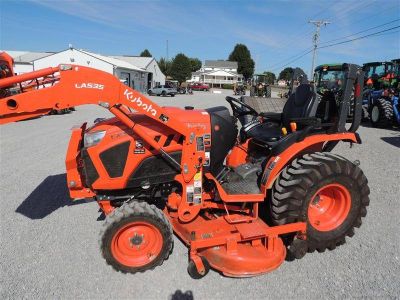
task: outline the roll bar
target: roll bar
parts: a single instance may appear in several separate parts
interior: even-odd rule
[[[353,64],[343,64],[343,69],[346,70],[345,74],[346,74],[344,90],[342,94],[339,109],[339,120],[337,126],[337,132],[356,132],[361,122],[362,112],[362,92],[364,84],[364,72],[360,66]],[[348,112],[352,104],[353,106],[353,113],[351,125],[348,131],[345,126],[348,119]],[[354,101],[351,101],[353,92],[354,92]]]

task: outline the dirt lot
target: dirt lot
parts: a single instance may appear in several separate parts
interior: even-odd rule
[[[347,243],[333,251],[309,254],[299,261],[283,264],[278,270],[262,276],[244,279],[225,278],[213,270],[204,279],[197,281],[191,279],[186,272],[188,251],[176,237],[173,253],[165,263],[153,271],[135,275],[126,275],[115,272],[105,263],[99,252],[97,240],[102,221],[96,221],[100,214],[96,203],[71,202],[68,197],[65,179],[64,159],[70,135],[69,128],[85,121],[109,115],[103,108],[92,106],[82,106],[70,115],[52,116],[5,125],[0,128],[1,169],[0,180],[1,209],[0,228],[0,297],[15,299],[25,298],[140,299],[186,299],[178,296],[177,290],[184,292],[190,291],[195,299],[212,299],[319,298],[398,298],[400,294],[400,203],[399,193],[400,171],[400,132],[396,130],[382,130],[362,126],[359,131],[364,143],[350,148],[343,143],[334,150],[351,160],[358,159],[369,181],[371,192],[371,203],[363,225]],[[231,91],[225,91],[221,94],[198,92],[193,95],[179,95],[173,98],[151,97],[163,105],[191,105],[201,108],[226,104],[223,97]]]

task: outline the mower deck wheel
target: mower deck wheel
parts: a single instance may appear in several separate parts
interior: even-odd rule
[[[205,270],[203,274],[202,274],[198,271],[196,266],[193,260],[190,260],[187,269],[188,273],[192,279],[200,279],[207,275],[210,269],[210,265],[206,258],[202,256],[200,257],[201,259]]]
[[[168,257],[172,250],[173,242],[172,228],[164,213],[153,205],[143,202],[132,201],[125,203],[108,215],[100,235],[100,246],[102,254],[108,264],[112,266],[114,269],[123,273],[133,273],[146,271],[162,264]]]

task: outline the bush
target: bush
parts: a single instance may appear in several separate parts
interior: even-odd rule
[[[222,89],[229,89],[233,90],[233,84],[223,84],[222,87]]]

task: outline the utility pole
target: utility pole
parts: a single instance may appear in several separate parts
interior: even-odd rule
[[[259,70],[259,66],[260,54],[256,54],[256,55],[255,70],[257,74],[257,67]],[[261,72],[260,69],[259,71]]]
[[[320,29],[322,25],[326,26],[326,25],[331,23],[331,22],[323,20],[317,20],[313,21],[311,19],[308,23],[314,24],[316,26],[316,30],[313,36],[313,50],[312,63],[310,75],[310,80],[312,80],[314,71],[317,52],[318,45],[319,41],[320,33]]]
[[[169,51],[168,40],[166,40],[166,61],[169,61]]]

